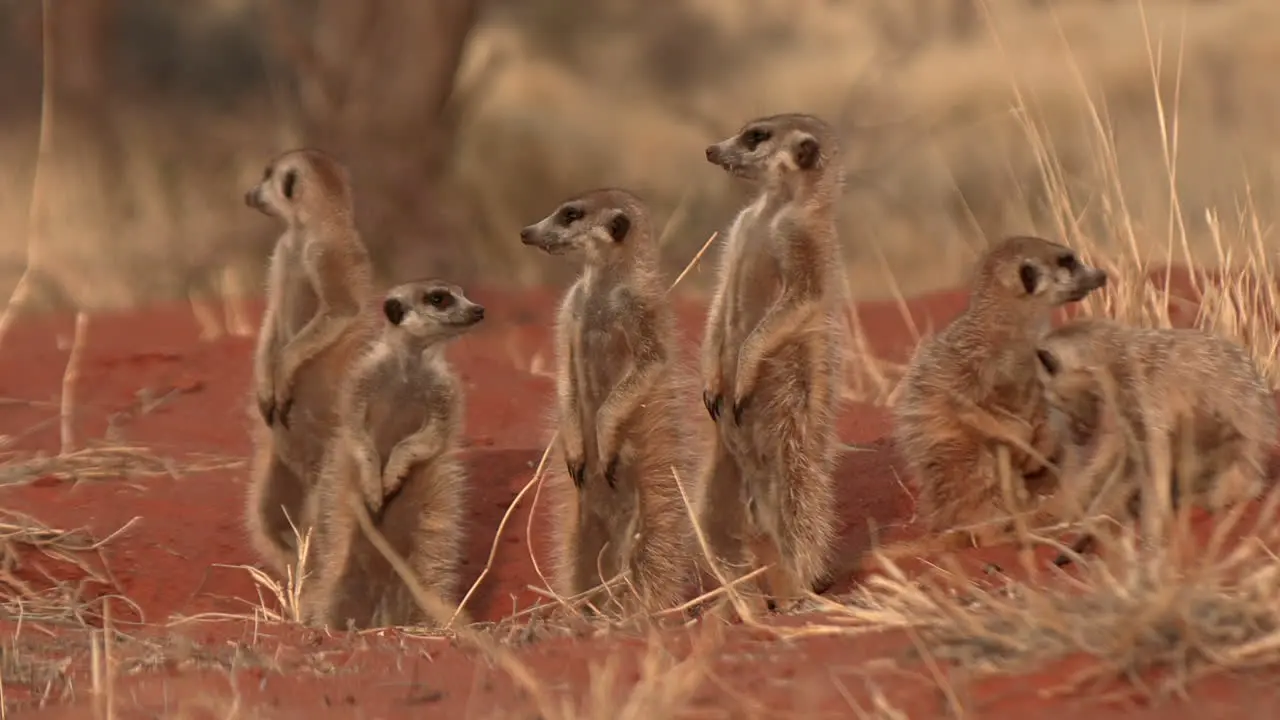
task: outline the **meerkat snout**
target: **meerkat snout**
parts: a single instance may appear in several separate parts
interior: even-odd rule
[[[534,230],[533,226],[526,226],[520,230],[520,236],[522,243],[528,245],[533,244]]]
[[[406,313],[406,309],[399,299],[393,297],[389,297],[384,301],[383,308],[384,315],[392,325],[399,325]]]
[[[706,159],[713,164],[720,164],[720,150],[718,145],[709,145],[705,150]]]
[[[484,319],[485,315],[485,308],[478,304],[471,307],[468,312],[472,322],[478,322]]]

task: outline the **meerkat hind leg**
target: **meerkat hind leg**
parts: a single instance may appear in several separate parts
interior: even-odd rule
[[[231,334],[238,337],[249,337],[255,334],[256,328],[250,321],[244,298],[244,285],[238,268],[233,265],[228,265],[222,269],[220,294],[223,302],[226,327]]]
[[[199,337],[201,341],[208,342],[219,339],[224,333],[216,314],[207,299],[200,293],[193,289],[188,291],[188,300],[199,329]]]

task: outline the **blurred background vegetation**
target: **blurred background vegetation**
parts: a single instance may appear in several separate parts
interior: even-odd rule
[[[102,310],[182,297],[216,269],[235,267],[255,291],[279,227],[242,205],[242,195],[274,154],[300,144],[325,148],[347,163],[355,176],[358,220],[386,282],[430,273],[468,284],[561,283],[575,268],[520,246],[517,231],[575,192],[601,185],[627,186],[645,196],[666,233],[664,259],[673,275],[743,199],[742,188],[704,161],[702,149],[754,116],[783,111],[815,112],[840,127],[849,175],[841,231],[855,294],[866,299],[937,289],[960,282],[984,238],[1011,232],[1056,234],[1065,215],[1105,247],[1121,214],[1144,250],[1164,258],[1171,233],[1171,186],[1192,249],[1199,259],[1215,257],[1205,211],[1214,208],[1227,232],[1266,232],[1277,202],[1280,114],[1280,3],[1270,0],[582,0],[59,0],[52,2],[54,126],[47,195],[32,227],[35,305]],[[41,2],[0,0],[0,293],[12,288],[26,262],[30,199],[41,105]],[[1176,129],[1177,171],[1171,184],[1167,157]],[[706,289],[705,268],[687,286]]]

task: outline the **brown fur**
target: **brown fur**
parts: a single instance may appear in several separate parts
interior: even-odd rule
[[[1197,329],[1130,328],[1106,319],[1079,320],[1050,332],[1037,346],[1037,366],[1050,412],[1051,425],[1063,440],[1062,487],[1055,504],[1062,519],[1077,520],[1089,514],[1136,519],[1143,494],[1151,490],[1165,463],[1172,479],[1168,501],[1175,505],[1185,499],[1211,511],[1258,496],[1265,484],[1267,456],[1275,440],[1278,422],[1274,400],[1252,361],[1238,344]]]
[[[832,481],[837,444],[835,425],[842,390],[848,292],[835,224],[836,203],[842,188],[839,142],[827,124],[814,116],[791,114],[755,119],[732,137],[707,148],[707,160],[756,185],[756,198],[739,213],[726,235],[718,287],[708,313],[702,353],[703,400],[717,428],[715,444],[703,469],[696,515],[714,553],[732,579],[767,564],[763,578],[767,594],[775,603],[790,605],[827,578],[835,529],[835,499]]]
[[[1055,462],[1057,456],[1036,371],[1035,343],[1049,328],[1054,308],[1077,300],[1106,283],[1106,273],[1080,263],[1076,254],[1064,245],[1036,237],[1016,236],[1001,240],[981,258],[967,308],[941,332],[920,344],[900,385],[893,411],[896,445],[919,486],[918,513],[925,527],[933,533],[949,533],[939,547],[992,544],[1009,537],[1008,515],[1033,509],[1033,498],[1050,493],[1056,481],[1041,461]],[[996,448],[1007,447],[1015,483],[1013,500],[1019,507],[1008,508],[998,468]],[[981,526],[959,534],[949,532],[970,525]],[[1044,520],[1033,518],[1033,526]]]
[[[464,392],[443,354],[444,342],[467,331],[483,318],[484,309],[467,299],[461,290],[442,281],[428,280],[400,285],[387,293],[383,334],[358,362],[344,383],[338,402],[339,425],[330,444],[318,486],[308,502],[308,516],[314,521],[312,564],[303,589],[304,621],[319,625],[365,627],[431,623],[384,557],[361,532],[350,501],[355,494],[367,508],[378,530],[413,571],[418,582],[448,603],[455,603],[464,532],[466,474],[456,455],[462,435]]]
[[[267,304],[255,356],[255,395],[260,418],[272,431],[252,433],[259,447],[269,443],[273,449],[255,452],[246,519],[255,546],[274,570],[281,573],[297,552],[286,514],[300,524],[302,507],[297,501],[305,497],[322,462],[324,446],[334,427],[333,390],[372,336],[376,324],[369,307],[373,295],[371,262],[353,220],[354,205],[346,171],[335,159],[317,150],[294,150],[277,157],[267,167],[263,180],[246,193],[246,204],[287,224],[270,261]]]
[[[680,400],[689,395],[679,371],[673,315],[658,270],[658,249],[643,202],[627,191],[608,189],[587,193],[564,203],[550,216],[521,230],[522,241],[554,255],[573,251],[584,259],[585,271],[564,296],[556,326],[558,451],[564,470],[557,485],[560,494],[559,545],[555,582],[561,595],[579,595],[629,569],[629,585],[610,586],[615,603],[601,589],[589,596],[593,606],[603,611],[658,610],[679,601],[696,567],[692,554],[692,527],[672,471],[673,467],[687,487],[693,487],[689,463],[689,435]]]

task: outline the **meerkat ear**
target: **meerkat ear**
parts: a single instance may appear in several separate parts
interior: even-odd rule
[[[289,170],[286,174],[282,181],[282,191],[286,199],[292,200],[295,194],[296,176],[296,172],[293,170]]]
[[[1037,358],[1041,366],[1044,368],[1045,372],[1051,376],[1056,375],[1060,369],[1060,365],[1056,357],[1050,351],[1043,349],[1036,349]]]
[[[1035,266],[1029,263],[1023,263],[1019,269],[1019,276],[1022,284],[1027,294],[1035,294],[1040,277],[1040,272]]]
[[[609,224],[608,229],[610,235],[615,242],[621,242],[625,239],[629,232],[631,227],[631,221],[625,214],[620,212],[613,217]]]
[[[794,157],[797,167],[802,170],[810,170],[815,168],[819,164],[821,148],[817,140],[812,137],[807,136],[796,144],[794,151]]]

